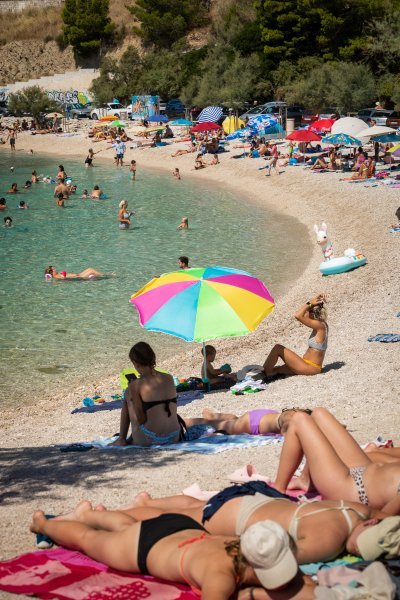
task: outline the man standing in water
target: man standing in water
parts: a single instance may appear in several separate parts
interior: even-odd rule
[[[58,194],[62,193],[64,199],[68,199],[69,197],[69,190],[67,185],[65,185],[65,179],[61,178],[59,182],[54,191],[54,197],[57,198]]]
[[[180,256],[178,260],[178,265],[180,269],[188,269],[189,267],[189,258],[186,256]]]
[[[116,149],[116,166],[123,166],[123,162],[124,154],[126,146],[124,142],[121,141],[119,137],[118,138],[117,136],[116,141],[112,146]]]

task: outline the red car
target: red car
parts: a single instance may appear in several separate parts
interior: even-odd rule
[[[314,113],[310,110],[306,110],[302,116],[301,119],[301,125],[304,126],[309,125],[315,121],[319,119],[318,114]]]
[[[387,117],[386,124],[387,127],[391,127],[396,129],[400,127],[400,112],[398,111],[393,111],[391,115]]]

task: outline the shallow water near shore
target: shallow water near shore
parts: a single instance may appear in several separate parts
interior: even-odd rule
[[[1,402],[18,406],[39,397],[83,385],[88,395],[94,394],[98,383],[128,365],[127,354],[131,345],[140,339],[151,342],[161,359],[171,352],[178,353],[188,349],[188,343],[163,334],[147,332],[140,327],[136,313],[129,301],[130,296],[154,276],[177,269],[177,257],[183,254],[190,256],[190,266],[222,265],[246,270],[263,280],[276,299],[302,271],[311,252],[306,228],[295,220],[255,205],[223,188],[187,179],[177,181],[169,174],[139,169],[136,182],[130,182],[127,168],[118,169],[95,159],[95,168],[86,169],[81,161],[18,153],[14,156],[0,154],[0,196],[6,197],[8,209],[2,212],[2,217],[10,215],[14,221],[11,229],[0,228],[2,255],[2,273],[0,295]],[[55,205],[52,185],[40,183],[25,191],[22,187],[34,168],[40,174],[55,176],[60,161],[79,189],[62,210]],[[116,273],[114,278],[92,281],[44,281],[44,268],[50,263],[60,270],[78,272],[89,266],[107,273]],[[133,225],[129,231],[119,231],[117,222],[118,202],[128,198],[130,210],[134,210]],[[109,197],[98,201],[80,199],[83,189],[92,189],[97,183]],[[189,217],[189,231],[176,231],[182,216]],[[14,196],[5,192],[15,180],[22,191]],[[19,210],[16,205],[22,199],[29,204],[29,210]]]

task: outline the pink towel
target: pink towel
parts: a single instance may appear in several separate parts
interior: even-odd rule
[[[61,548],[52,550],[32,552],[0,563],[0,589],[11,593],[31,595],[44,599],[77,600],[110,600],[118,598],[118,600],[137,600],[150,597],[154,600],[194,600],[199,598],[189,588],[180,584],[165,581],[149,576],[136,575],[114,570],[101,563],[99,563],[80,553]]]

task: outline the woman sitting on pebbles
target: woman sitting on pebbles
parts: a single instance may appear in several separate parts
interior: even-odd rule
[[[302,357],[297,354],[293,351],[280,344],[275,345],[269,354],[263,366],[264,371],[267,376],[282,375],[314,375],[319,374],[322,370],[322,365],[327,348],[328,340],[328,325],[326,321],[327,315],[324,305],[326,298],[325,294],[321,293],[304,304],[295,314],[295,318],[303,324],[313,330],[308,341],[308,348]],[[285,364],[281,366],[275,366],[280,357]]]
[[[391,462],[373,462],[360,447],[355,440],[326,408],[315,408],[310,415],[299,412],[293,415],[286,432],[275,482],[276,489],[285,492],[304,455],[307,461],[309,475],[315,487],[325,498],[333,500],[343,499],[352,502],[358,502],[386,512],[390,514],[400,514],[400,464],[398,460]],[[302,478],[291,483],[290,487],[309,488],[311,481]]]
[[[228,600],[235,595],[236,590],[252,586],[250,593],[244,589],[239,594],[238,598],[269,598],[264,589],[281,588],[291,582],[288,588],[279,592],[279,598],[295,598],[295,592],[304,586],[304,592],[300,597],[304,600],[312,599],[314,584],[299,573],[297,564],[290,546],[289,536],[280,526],[272,522],[257,523],[248,529],[241,539],[235,536],[210,536],[203,526],[187,516],[169,513],[141,522],[120,511],[104,511],[94,510],[89,502],[83,501],[68,515],[47,520],[42,511],[36,511],[33,515],[30,531],[48,536],[57,544],[83,552],[90,557],[120,571],[150,575],[190,586],[193,591],[204,600]],[[258,593],[256,586],[260,588],[261,596],[253,594],[253,590]]]
[[[123,405],[121,410],[119,438],[110,445],[124,446],[130,443],[147,446],[153,445],[175,443],[182,438],[181,427],[177,413],[177,403],[176,390],[172,376],[155,370],[156,357],[152,348],[145,342],[139,342],[132,347],[129,353],[129,358],[140,375],[139,379],[131,381],[125,393]],[[127,437],[130,424],[132,428],[132,434],[128,441]]]

